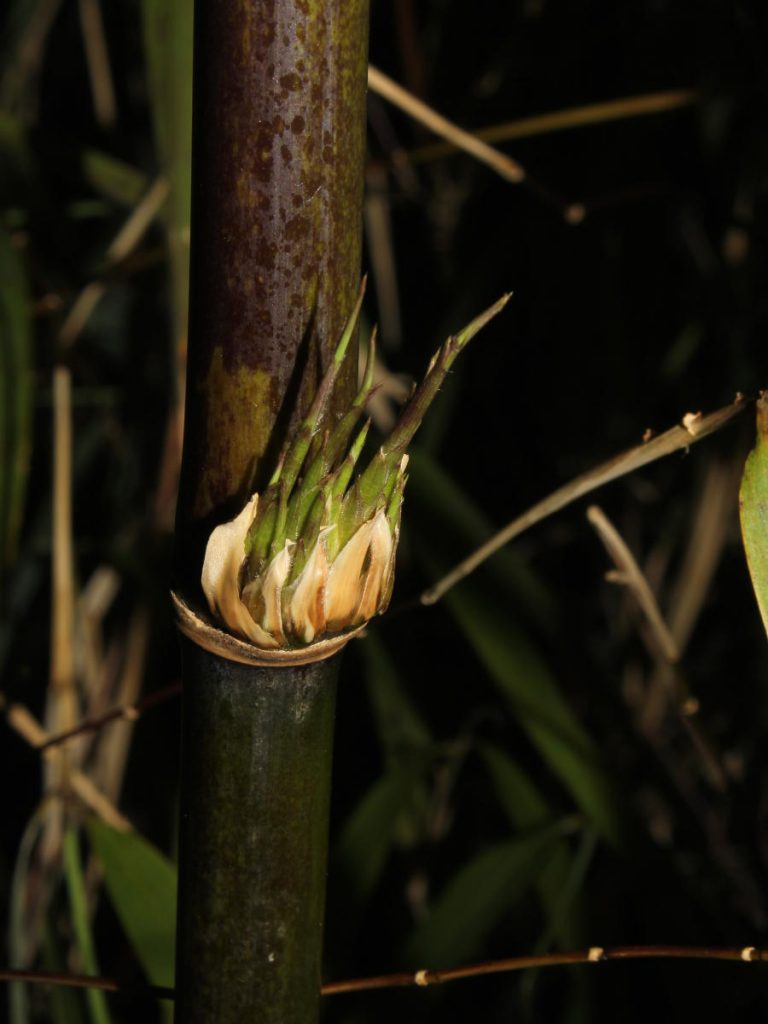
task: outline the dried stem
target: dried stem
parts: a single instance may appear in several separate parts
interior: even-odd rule
[[[705,416],[687,414],[681,426],[677,426],[593,468],[557,490],[533,506],[497,533],[436,583],[421,594],[421,604],[430,605],[436,603],[445,593],[471,573],[503,546],[526,530],[586,495],[611,482],[669,454],[685,449],[726,425],[749,405],[739,394],[733,403]]]
[[[473,132],[474,137],[490,144],[531,137],[596,124],[678,110],[691,106],[699,100],[699,93],[694,90],[672,90],[596,103],[513,120],[478,129]],[[414,162],[423,162],[440,158],[452,154],[461,148],[455,144],[445,142],[422,147],[408,154]]]
[[[428,129],[491,168],[505,180],[513,184],[525,184],[552,205],[559,209],[566,221],[572,224],[580,223],[585,214],[584,206],[577,203],[570,204],[530,176],[520,163],[484,142],[474,134],[463,129],[445,117],[373,66],[368,67],[368,84],[370,89],[396,106]]]
[[[723,770],[708,741],[693,719],[699,710],[699,702],[690,695],[678,667],[682,656],[681,650],[664,618],[651,588],[634,556],[614,526],[598,506],[591,506],[587,512],[587,517],[596,530],[617,570],[608,578],[627,587],[635,599],[646,619],[656,646],[672,672],[672,679],[674,683],[674,706],[681,724],[701,761],[706,774],[713,786],[722,792],[726,789],[726,780]]]

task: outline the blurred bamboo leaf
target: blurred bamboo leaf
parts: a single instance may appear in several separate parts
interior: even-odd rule
[[[433,741],[424,723],[401,685],[395,668],[388,651],[375,627],[368,627],[364,641],[356,647],[362,656],[366,684],[382,748],[390,768],[397,766],[401,761],[403,754],[427,750],[432,747]]]
[[[512,758],[494,744],[484,742],[478,749],[494,785],[495,792],[513,828],[519,831],[531,830],[553,819],[553,812],[535,785]],[[556,936],[564,948],[578,946],[582,940],[581,931],[581,913],[576,892],[570,894],[573,906],[564,908],[564,894],[567,882],[574,872],[569,845],[562,838],[554,847],[536,882],[537,889],[547,921],[546,932]]]
[[[362,655],[364,676],[387,770],[369,789],[349,816],[340,834],[335,856],[344,880],[345,894],[351,906],[362,907],[376,886],[395,842],[413,843],[421,833],[420,824],[429,797],[423,776],[431,761],[434,743],[426,727],[401,685],[389,653],[378,632],[371,627],[357,649]]]
[[[81,161],[84,177],[97,193],[125,207],[135,207],[149,188],[150,182],[146,174],[123,161],[100,150],[88,149],[83,153]]]
[[[193,15],[193,0],[143,0],[142,8],[145,51],[155,138],[161,166],[170,186],[170,193],[166,208],[166,224],[171,268],[175,337],[178,344],[186,344],[187,327],[191,191]]]
[[[11,0],[4,5],[3,33],[0,42],[0,103],[4,108],[20,115],[28,122],[34,120],[37,112],[39,84],[50,32],[63,0]]]
[[[32,332],[30,320],[30,296],[24,268],[7,231],[0,224],[0,568],[5,570],[14,559],[23,514],[32,434]]]
[[[107,891],[132,947],[150,982],[160,986],[173,986],[174,980],[177,873],[175,866],[153,846],[137,834],[119,832],[92,817],[87,825],[90,841],[104,868]]]
[[[51,986],[48,997],[50,1001],[51,1024],[84,1024],[85,1018],[82,1001],[82,994],[76,990],[69,989],[62,986]],[[53,927],[48,922],[44,932],[41,949],[43,966],[48,971],[60,973],[66,973],[68,969],[65,957],[62,956],[57,944]]]
[[[519,831],[539,827],[545,822],[552,819],[552,811],[537,788],[514,760],[494,744],[482,743],[479,747],[479,752],[485,763],[494,785],[495,791],[504,810],[513,827]]]
[[[336,855],[348,897],[353,905],[360,906],[367,900],[378,882],[390,854],[399,820],[408,809],[410,796],[420,780],[420,773],[412,767],[388,772],[373,784],[352,812],[343,828],[337,844]]]
[[[742,535],[749,569],[755,594],[764,625],[768,633],[768,395],[764,392],[757,401],[757,441],[745,464],[740,491],[740,512]]]
[[[11,968],[26,968],[35,952],[30,943],[30,930],[28,918],[28,891],[32,856],[46,817],[46,812],[38,807],[25,827],[18,848],[10,886],[7,941]],[[28,986],[21,983],[11,983],[8,987],[9,1018],[12,1024],[28,1024],[30,1017]]]
[[[419,967],[448,968],[471,958],[481,952],[483,942],[533,884],[562,832],[562,825],[547,826],[531,835],[491,846],[478,855],[460,870],[446,886],[427,919],[416,929],[407,945],[406,958],[408,963]]]
[[[570,710],[545,664],[492,595],[470,582],[455,588],[444,599],[470,644],[545,761],[569,791],[578,805],[606,840],[617,846],[621,830],[617,798],[592,741]]]
[[[613,844],[618,844],[620,827],[616,794],[602,767],[596,748],[569,708],[547,666],[512,619],[507,594],[492,580],[469,579],[449,592],[443,600],[472,648],[545,761],[573,796],[577,804],[595,825],[602,836]],[[420,508],[410,522],[418,535],[414,547],[431,577],[440,578],[447,555],[444,545],[446,534],[444,526],[452,521],[453,509],[436,498],[440,490],[425,485],[418,492]],[[418,472],[414,472],[410,487],[418,477]]]
[[[72,924],[76,946],[80,955],[85,973],[98,977],[99,972],[91,926],[79,847],[79,832],[73,827],[69,827],[64,834],[62,849],[64,871],[69,898]],[[96,989],[86,989],[86,1000],[90,1017],[94,1024],[109,1024],[110,1017],[104,992]]]
[[[7,207],[21,202],[28,194],[35,178],[34,163],[29,149],[26,132],[19,121],[6,112],[0,110],[0,205]]]

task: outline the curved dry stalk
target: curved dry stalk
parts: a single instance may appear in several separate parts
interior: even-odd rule
[[[531,177],[519,162],[491,146],[476,135],[461,128],[373,66],[368,66],[368,84],[370,89],[387,100],[434,133],[488,166],[510,184],[525,184],[553,205],[558,208],[567,222],[575,225],[582,221],[586,211],[582,204],[568,202]]]
[[[499,123],[473,131],[474,137],[490,144],[547,134],[585,126],[679,110],[695,104],[699,98],[698,91],[691,89],[665,91],[584,105]],[[450,142],[444,142],[421,147],[407,154],[415,162],[424,162],[450,155],[461,148]]]
[[[616,571],[609,576],[611,582],[615,582],[625,586],[632,593],[645,617],[655,640],[665,660],[672,665],[676,665],[680,661],[681,653],[663,616],[655,596],[645,576],[628,546],[613,524],[599,507],[593,505],[587,509],[587,518],[596,531],[616,567]]]
[[[70,768],[67,777],[68,788],[76,795],[107,824],[121,831],[131,831],[133,827],[130,822],[95,785],[89,777],[79,770]],[[50,735],[24,706],[16,704],[9,707],[6,718],[9,724],[30,746],[40,750],[45,761],[55,758],[62,752],[48,746]]]
[[[663,616],[653,591],[630,549],[615,527],[599,507],[591,506],[587,512],[587,518],[598,534],[617,569],[606,577],[624,586],[631,592],[646,619],[654,641],[668,667],[673,674],[670,680],[675,709],[680,722],[701,762],[703,770],[714,787],[723,793],[727,787],[725,773],[710,744],[694,720],[700,709],[699,701],[689,693],[679,669],[682,652]]]
[[[555,491],[511,522],[420,595],[420,602],[425,605],[435,604],[449,590],[476,569],[504,545],[531,527],[595,490],[650,463],[680,450],[684,450],[726,425],[750,404],[739,393],[732,403],[706,415],[687,413],[679,425],[589,470]]]

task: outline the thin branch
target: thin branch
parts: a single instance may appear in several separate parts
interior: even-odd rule
[[[475,135],[459,127],[373,66],[368,66],[368,87],[436,134],[491,168],[505,180],[513,184],[525,184],[559,209],[567,223],[578,224],[584,218],[585,210],[581,204],[570,204],[531,177],[520,163],[484,142]]]
[[[106,268],[110,269],[128,257],[136,248],[168,196],[169,186],[164,177],[158,177],[153,183],[128,217],[110,244],[105,255]],[[105,292],[108,285],[102,280],[95,280],[88,283],[78,295],[70,309],[59,333],[58,341],[62,348],[68,348],[76,341]]]
[[[147,710],[163,703],[179,695],[182,688],[181,683],[176,683],[153,693],[134,703],[118,706],[103,714],[83,721],[73,728],[58,734],[47,739],[35,748],[41,753],[52,747],[65,743],[73,738],[85,733],[98,731],[110,723],[121,720],[134,722]]]
[[[709,743],[693,719],[699,710],[699,702],[689,694],[679,669],[682,652],[664,618],[653,591],[630,549],[614,526],[598,506],[591,506],[586,513],[618,571],[609,578],[627,587],[631,592],[645,617],[654,640],[668,666],[673,671],[674,695],[674,706],[681,724],[692,744],[712,785],[722,793],[727,789],[727,781],[723,770]]]
[[[526,173],[523,167],[516,161],[485,143],[470,132],[466,131],[439,113],[373,66],[369,64],[368,73],[368,86],[373,91],[395,105],[434,133],[444,138],[456,147],[470,154],[493,169],[504,179],[514,184],[521,184],[526,178]]]
[[[697,102],[699,95],[695,90],[674,90],[623,98],[565,109],[540,115],[517,119],[478,129],[473,133],[475,137],[489,144],[552,133],[573,128],[677,110],[690,106]],[[441,158],[456,152],[458,146],[449,142],[425,146],[411,152],[409,156],[415,163]]]
[[[80,771],[73,768],[68,774],[67,781],[70,789],[92,810],[108,824],[121,831],[132,831],[133,827],[129,820],[123,816],[89,778]],[[24,706],[15,704],[8,709],[7,720],[11,726],[31,747],[40,748],[46,744],[50,737],[33,715]],[[56,755],[57,750],[44,750],[42,755],[46,760]]]
[[[655,596],[647,580],[630,549],[613,524],[599,507],[593,505],[587,509],[587,518],[596,531],[606,550],[616,567],[617,573],[610,576],[611,581],[620,583],[628,588],[635,598],[648,623],[655,641],[660,649],[665,660],[671,665],[676,665],[680,661],[681,653],[665,621]]]
[[[20,982],[83,989],[98,989],[103,991],[123,994],[152,995],[159,999],[173,1000],[175,990],[167,987],[123,984],[114,979],[81,975],[66,974],[57,972],[35,971],[16,969],[0,969],[0,982]]]
[[[725,542],[731,515],[736,512],[738,489],[743,461],[737,457],[731,460],[729,466],[714,460],[708,467],[701,493],[696,502],[696,512],[689,534],[686,550],[678,576],[671,590],[669,601],[669,626],[681,653],[685,651],[710,589],[715,571],[720,559]],[[670,667],[663,663],[658,665],[649,685],[640,716],[641,727],[646,734],[655,734],[666,711],[668,700]]]
[[[76,590],[74,568],[72,511],[72,392],[70,370],[60,366],[54,370],[53,385],[54,412],[53,431],[52,614],[51,637],[50,692],[52,720],[67,727],[77,719],[77,697],[75,687],[75,661],[74,646]]]
[[[405,987],[423,988],[463,979],[533,969],[567,965],[594,964],[620,960],[657,959],[675,959],[753,963],[768,961],[768,951],[749,946],[736,948],[675,946],[660,945],[656,946],[621,946],[606,948],[596,946],[576,951],[516,957],[467,965],[442,971],[422,969],[416,971],[344,980],[321,985],[321,994],[325,996],[390,988]],[[126,986],[114,979],[22,970],[0,969],[0,981],[15,981],[82,988],[98,988],[105,991],[125,993],[152,994],[161,999],[173,999],[175,994],[172,988],[153,986]]]
[[[94,112],[95,116],[100,128],[108,130],[114,128],[117,118],[117,110],[113,80],[101,9],[98,0],[80,0],[79,5],[80,20]]]
[[[329,995],[397,987],[427,987],[452,981],[486,975],[565,965],[607,962],[613,960],[648,959],[677,959],[755,962],[768,960],[768,950],[759,950],[753,947],[734,948],[681,947],[671,946],[625,946],[609,948],[595,947],[578,951],[518,957],[469,965],[443,971],[419,970],[415,972],[386,975],[330,983],[322,986],[322,995]]]
[[[737,395],[733,403],[704,416],[700,414],[687,414],[679,425],[589,470],[540,501],[497,533],[436,583],[422,593],[419,601],[425,605],[434,604],[449,590],[472,572],[504,545],[531,527],[595,490],[652,462],[690,446],[723,427],[750,404],[741,395]]]

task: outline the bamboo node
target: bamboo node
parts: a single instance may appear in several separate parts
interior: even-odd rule
[[[303,664],[323,659],[342,647],[354,632],[388,608],[392,592],[404,489],[407,481],[408,446],[458,354],[477,333],[504,308],[510,296],[505,295],[439,348],[391,434],[376,450],[364,471],[354,474],[366,442],[370,421],[357,428],[373,390],[375,344],[372,336],[362,387],[346,412],[330,427],[329,401],[357,325],[363,303],[364,281],[355,307],[345,327],[329,367],[302,422],[288,440],[264,492],[253,494],[233,520],[216,525],[207,541],[200,582],[214,623],[184,613],[178,617],[181,629],[196,642],[226,657],[258,664]],[[231,633],[233,642],[220,640]]]
[[[171,595],[178,630],[188,639],[209,652],[230,661],[261,667],[294,666],[307,665],[330,658],[339,651],[352,639],[361,634],[363,627],[299,648],[278,649],[262,649],[223,630],[201,611],[190,606],[179,593],[172,591]]]

